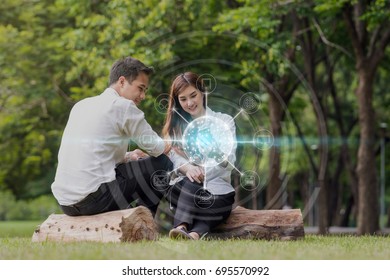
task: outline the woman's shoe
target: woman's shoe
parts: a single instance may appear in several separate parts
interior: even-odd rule
[[[200,239],[200,235],[196,232],[189,232],[188,234],[195,240],[199,240]]]
[[[203,233],[200,237],[199,240],[208,240],[208,236],[207,238],[208,232],[205,232],[207,233]]]
[[[180,227],[181,228],[174,228],[169,232],[169,236],[171,239],[182,240],[194,240],[194,238],[190,235],[189,234],[184,228]]]

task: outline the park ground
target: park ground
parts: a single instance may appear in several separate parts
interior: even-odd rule
[[[57,243],[51,242],[35,243],[31,242],[31,237],[35,228],[39,225],[39,222],[30,221],[26,222],[0,222],[0,260],[59,260],[63,259],[70,260],[101,260],[152,259],[165,260],[180,259],[184,260],[188,259],[211,260],[244,259],[253,260],[257,259],[272,260],[390,260],[390,236],[364,236],[342,235],[322,236],[307,234],[304,239],[296,241],[235,240],[172,241],[165,235],[161,235],[157,241],[147,241],[135,243],[111,243],[107,244],[90,242],[68,243]]]

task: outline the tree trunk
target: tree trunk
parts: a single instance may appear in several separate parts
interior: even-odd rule
[[[282,204],[282,199],[281,186],[282,182],[280,178],[280,147],[279,143],[281,135],[281,123],[283,114],[283,110],[281,102],[276,96],[277,92],[269,92],[270,100],[269,112],[271,124],[271,132],[274,138],[274,144],[271,148],[269,158],[270,156],[270,179],[268,187],[266,193],[266,209],[281,209],[283,205]]]
[[[387,216],[388,218],[387,223],[387,227],[390,227],[390,207],[388,207]]]
[[[328,201],[327,174],[328,151],[327,146],[327,132],[326,113],[322,101],[322,97],[319,93],[316,76],[316,51],[317,47],[315,43],[310,21],[308,17],[300,17],[298,14],[294,13],[294,19],[296,23],[301,29],[306,31],[301,33],[298,38],[302,46],[304,69],[306,74],[309,87],[307,89],[309,93],[310,97],[316,117],[319,142],[318,153],[319,151],[319,159],[317,179],[316,188],[319,188],[318,204],[319,206],[318,222],[319,234],[327,234],[329,225],[328,220],[329,215],[328,212]]]
[[[267,83],[264,83],[266,89],[270,97],[269,102],[269,115],[271,123],[271,132],[274,138],[274,144],[271,148],[270,153],[270,161],[269,165],[270,173],[270,180],[266,192],[266,209],[281,209],[283,206],[282,196],[284,190],[281,189],[282,183],[280,171],[281,167],[281,155],[280,144],[282,133],[282,129],[281,124],[285,115],[285,111],[291,98],[296,86],[292,86],[290,90],[289,88],[291,85],[292,77],[291,73],[285,75],[281,77],[270,72],[268,72]],[[295,21],[292,27],[292,37],[291,39],[293,47],[287,49],[284,55],[288,61],[293,63],[295,58],[295,49],[294,44],[297,38],[298,26]],[[283,17],[279,27],[280,31],[287,26],[289,26],[286,22],[291,15],[287,17]]]
[[[329,230],[329,213],[328,200],[329,202],[328,195],[329,195],[328,190],[326,174],[327,172],[326,167],[327,163],[327,159],[327,155],[324,155],[328,152],[324,148],[320,148],[320,162],[319,171],[324,170],[324,173],[319,172],[318,183],[318,187],[320,191],[319,193],[318,200],[319,212],[318,216],[319,220],[319,227],[318,234],[328,234]]]
[[[359,77],[359,82],[356,93],[357,94],[359,110],[360,140],[358,152],[357,167],[359,199],[358,206],[358,234],[373,234],[379,230],[379,212],[378,189],[376,173],[375,152],[375,121],[374,112],[372,104],[373,86],[373,73],[366,73],[372,71],[366,70],[366,63],[362,63],[358,73]]]
[[[378,21],[373,32],[366,27],[369,20],[362,20],[361,16],[371,9],[374,4],[369,1],[358,1],[352,5],[347,2],[343,7],[343,13],[346,26],[355,53],[356,67],[359,82],[356,92],[359,110],[360,141],[359,145],[356,171],[358,179],[358,227],[357,232],[359,235],[366,234],[375,234],[379,229],[379,202],[375,163],[375,116],[372,99],[373,93],[373,82],[379,64],[384,57],[386,48],[390,42],[390,31],[387,18],[383,20]]]
[[[351,194],[347,202],[346,208],[341,221],[337,226],[344,227],[348,227],[349,225],[349,216],[351,215],[353,208],[354,204],[354,196],[352,195]]]
[[[247,239],[264,239],[269,240],[273,239],[284,240],[294,240],[304,238],[304,230],[301,209],[283,210],[251,210],[241,207],[237,207],[232,212],[227,221],[219,226],[210,233],[207,237],[222,239],[234,238]]]
[[[327,82],[333,101],[335,113],[335,120],[340,132],[340,136],[342,140],[342,144],[340,148],[341,157],[342,161],[339,161],[336,173],[332,178],[335,185],[341,186],[340,180],[340,176],[344,168],[346,169],[346,173],[349,179],[349,185],[353,198],[348,199],[347,209],[341,218],[338,213],[335,213],[336,225],[348,225],[349,217],[352,213],[354,221],[356,218],[356,213],[352,212],[352,209],[356,207],[358,200],[358,183],[355,169],[357,168],[352,162],[347,140],[353,127],[354,127],[357,122],[357,118],[351,121],[346,123],[345,119],[349,119],[343,117],[343,110],[334,81],[334,68],[335,62],[332,63],[330,59],[330,48],[326,47],[325,63],[327,76]],[[339,190],[338,196],[332,199],[337,199],[339,205],[338,210],[342,203],[343,192]],[[340,218],[336,218],[337,215]]]
[[[64,242],[84,241],[107,242],[132,242],[142,240],[155,240],[157,237],[157,227],[150,211],[146,207],[141,206],[131,209],[121,210],[88,216],[80,216],[74,217],[63,214],[53,214],[36,229],[31,240],[35,242],[51,241]]]

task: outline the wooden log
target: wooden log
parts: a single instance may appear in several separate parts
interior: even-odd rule
[[[140,206],[135,208],[115,211],[89,216],[78,216],[74,217],[63,214],[51,214],[35,231],[32,238],[32,242],[53,241],[65,242],[84,241],[111,242],[132,242],[142,240],[156,240],[158,233],[156,224],[150,211],[146,207]]]
[[[226,222],[220,225],[211,232],[208,236],[210,238],[226,239],[231,238],[250,239],[283,240],[294,240],[304,238],[304,228],[302,215],[300,209],[282,210],[251,210],[239,206],[234,209]]]
[[[73,217],[62,214],[53,214],[36,229],[32,238],[32,242],[53,241],[65,242],[86,241],[109,242],[134,242],[140,240],[156,240],[158,235],[157,228],[151,213],[147,208],[141,206],[131,209],[115,211],[89,216],[83,216]],[[232,212],[227,221],[216,228],[207,237],[213,239],[227,239],[231,238],[250,239],[263,239],[296,240],[304,237],[304,231],[302,215],[300,209],[284,210],[252,210],[241,207],[237,207]]]

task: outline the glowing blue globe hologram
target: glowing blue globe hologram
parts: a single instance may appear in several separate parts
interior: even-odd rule
[[[188,125],[183,134],[183,149],[186,155],[192,163],[206,167],[212,167],[217,165],[226,160],[232,151],[235,141],[232,132],[230,131],[229,124],[217,118],[209,116],[204,116],[196,119]]]

